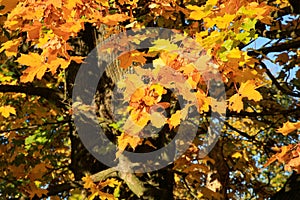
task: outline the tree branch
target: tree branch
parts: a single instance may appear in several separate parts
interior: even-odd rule
[[[255,136],[251,136],[244,132],[239,130],[239,129],[236,128],[232,126],[227,122],[225,120],[224,124],[234,131],[238,133],[242,136],[250,140],[254,140],[255,138]]]
[[[20,131],[29,129],[33,129],[38,128],[42,126],[53,125],[65,124],[69,122],[70,121],[57,121],[55,122],[48,122],[41,124],[34,124],[26,127],[16,128],[14,129],[0,130],[0,134],[3,133],[9,132],[12,131]]]
[[[261,36],[271,39],[285,39],[293,37],[299,37],[300,35],[300,29],[295,29],[291,30],[284,30],[279,32],[278,30],[268,31],[263,32],[263,35]]]
[[[33,95],[42,97],[48,100],[53,103],[62,108],[65,108],[67,104],[63,103],[63,95],[60,91],[48,88],[40,87],[35,87],[23,85],[0,85],[0,92],[3,93],[11,92],[16,93],[23,93],[29,95]]]
[[[256,57],[262,54],[265,55],[272,52],[280,52],[288,50],[294,48],[299,48],[300,46],[300,40],[296,41],[292,41],[285,43],[280,43],[279,45],[268,47],[264,47],[260,49],[251,51],[248,52],[248,55],[251,56]]]
[[[266,74],[268,75],[272,82],[277,88],[278,89],[283,93],[294,97],[300,97],[300,93],[296,93],[286,89],[281,86],[280,84],[270,71],[267,67],[263,62],[260,62],[260,65],[266,70]]]
[[[62,192],[68,191],[74,188],[78,188],[76,187],[81,186],[79,183],[75,182],[67,182],[69,183],[65,183],[57,185],[50,186],[47,188],[48,192],[46,197],[51,196],[57,195],[58,194]]]

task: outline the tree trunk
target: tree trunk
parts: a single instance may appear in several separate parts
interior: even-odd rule
[[[290,177],[288,179],[283,188],[274,195],[271,199],[272,200],[285,200],[283,199],[292,200],[299,200],[300,198],[300,174],[298,174],[294,171]]]
[[[149,199],[154,200],[158,199],[171,200],[173,199],[173,194],[174,176],[172,170],[172,165],[171,165],[163,169],[153,172],[141,175],[132,174],[130,176],[123,173],[116,173],[127,185],[127,189],[123,189],[121,192],[121,197],[128,199]],[[115,84],[127,71],[119,68],[116,61],[108,66],[99,66],[106,69],[100,80],[95,97],[99,117],[103,119],[108,123],[113,121],[113,117],[111,105],[111,97]],[[97,174],[107,169],[107,167],[95,159],[84,147],[84,146],[80,140],[76,131],[70,131],[71,144],[72,148],[72,161],[71,168],[75,175],[76,180],[81,179],[87,171],[92,174]],[[104,39],[104,28],[97,31],[91,25],[87,24],[85,29],[82,34],[71,42],[76,44],[75,53],[80,56],[85,56],[90,52],[98,45],[102,43]],[[72,63],[67,72],[67,76],[68,82],[67,87],[69,100],[71,99],[74,80],[80,65]],[[131,184],[132,179],[135,184],[139,183],[142,190],[142,196],[132,195],[128,194],[128,187],[134,194],[135,186]],[[103,129],[108,137],[113,136],[109,139],[114,139],[114,135],[108,125],[109,124],[103,124]],[[114,57],[106,58],[99,54],[98,57],[105,61],[111,59],[115,59]]]

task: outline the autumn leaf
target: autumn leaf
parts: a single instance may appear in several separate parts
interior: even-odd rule
[[[288,121],[289,122],[284,123],[282,128],[277,129],[277,132],[279,132],[283,134],[285,136],[286,136],[290,133],[298,129],[300,129],[300,122],[293,123]]]
[[[18,166],[12,165],[10,166],[9,169],[17,179],[24,177],[26,174],[25,170],[25,166],[26,165],[22,164]]]
[[[45,73],[48,67],[48,64],[44,62],[44,59],[39,54],[35,53],[31,53],[29,54],[21,54],[21,55],[17,60],[17,62],[21,65],[25,65],[29,67],[27,69],[23,71],[23,75],[21,76],[20,81],[25,83],[26,82],[32,82],[36,76],[40,80]]]
[[[150,119],[151,123],[154,127],[159,128],[161,128],[166,123],[166,119],[161,113],[157,112],[153,112],[152,114],[151,112]]]
[[[1,106],[0,108],[0,112],[3,117],[7,118],[11,115],[10,114],[16,115],[16,111],[14,107],[12,107],[9,105],[5,106]]]
[[[102,6],[109,7],[109,3],[108,2],[110,1],[106,0],[96,0],[96,2],[99,2]]]
[[[58,67],[60,67],[62,69],[66,69],[69,65],[71,61],[72,60],[67,60],[62,58],[58,58],[54,60],[53,60],[49,63],[48,67],[51,73],[54,74],[57,72]]]
[[[108,15],[104,17],[101,19],[103,23],[111,26],[116,25],[120,22],[126,21],[127,20],[131,18],[126,15],[122,14],[114,14],[112,15]]]
[[[42,163],[40,163],[36,165],[35,164],[34,169],[33,167],[29,175],[28,176],[32,182],[33,181],[34,181],[42,178],[45,173],[47,172],[50,167],[48,164]]]
[[[149,90],[154,92],[155,96],[159,96],[159,97],[163,95],[164,93],[165,95],[167,91],[166,91],[162,85],[158,84],[154,84],[150,86]]]
[[[12,56],[16,56],[18,52],[18,47],[21,41],[21,38],[17,38],[19,39],[10,40],[4,43],[0,49],[0,53],[1,52],[5,50],[5,54],[9,57]]]
[[[246,82],[241,84],[241,86],[238,91],[238,93],[230,97],[229,102],[229,109],[235,111],[240,112],[243,108],[243,103],[242,99],[245,97],[249,99],[250,100],[259,101],[262,99],[262,95],[257,91],[255,90],[257,87],[254,82],[255,81],[249,80]]]
[[[190,14],[190,18],[195,20],[199,20],[204,18],[208,16],[210,13],[212,7],[217,4],[217,0],[207,0],[205,5],[200,7],[192,5],[188,5],[187,8],[193,11]]]
[[[151,46],[149,49],[150,53],[152,51],[168,51],[166,52],[174,51],[178,50],[178,46],[176,44],[172,44],[170,40],[162,39],[158,39],[153,42],[154,46]]]
[[[276,60],[274,61],[279,62],[280,65],[282,65],[288,62],[289,58],[288,54],[286,53],[281,53],[283,54],[279,54],[276,59]]]
[[[32,199],[36,196],[38,196],[40,199],[43,195],[47,195],[48,191],[48,190],[37,187],[35,181],[31,181],[33,182],[30,182],[27,188],[26,187],[26,191],[29,193],[29,197]]]
[[[230,96],[228,108],[233,111],[235,111],[240,112],[243,108],[243,104],[244,106],[242,99],[243,97],[239,94],[234,94],[231,98]]]
[[[135,136],[145,127],[150,119],[150,114],[144,110],[136,109],[132,109],[129,117],[126,121],[122,129],[129,134]]]
[[[259,101],[262,99],[262,95],[257,91],[255,90],[258,88],[255,84],[254,81],[249,80],[245,83],[242,83],[240,88],[239,90],[239,94],[243,95],[242,96],[242,97],[246,97],[250,100]]]
[[[133,102],[138,102],[142,100],[145,95],[145,90],[142,88],[137,88],[135,92],[131,95],[131,97],[130,101]]]
[[[15,8],[19,1],[20,0],[1,0],[0,3],[1,6],[4,6],[4,9],[0,10],[0,15],[3,15],[9,12]]]
[[[237,158],[240,158],[244,156],[239,152],[235,152],[231,157],[239,159]]]
[[[233,49],[227,54],[228,59],[229,58],[233,58],[238,59],[242,57],[242,52],[237,48]]]
[[[140,144],[141,144],[141,140],[142,141],[140,137],[135,136],[128,134],[125,132],[123,132],[120,136],[116,137],[118,138],[118,150],[116,154],[117,159],[118,158],[126,148],[128,145],[134,149]]]
[[[181,119],[181,111],[179,110],[177,111],[173,114],[171,116],[167,121],[169,125],[170,129],[177,127],[180,123]]]
[[[225,14],[224,16],[218,16],[214,18],[205,18],[206,26],[209,27],[213,27],[215,24],[218,28],[223,29],[227,28],[230,24],[231,22],[232,24],[233,20],[236,16],[236,15]]]
[[[279,151],[281,151],[277,153],[267,160],[267,161],[264,165],[264,167],[267,167],[268,166],[277,160],[282,163],[287,163],[290,159],[290,151],[293,147],[295,145],[286,145],[288,146],[284,146],[280,147]]]
[[[131,66],[133,62],[137,62],[141,64],[145,64],[146,61],[145,56],[146,54],[142,52],[140,52],[136,50],[133,51],[124,53],[122,53],[118,58],[118,59],[120,62],[120,67],[124,69],[126,69],[130,66]]]
[[[201,90],[197,90],[196,95],[195,93],[198,103],[198,105],[200,113],[207,112],[209,111],[209,107],[211,103],[210,97],[209,99],[206,94]]]
[[[96,185],[93,181],[91,177],[92,176],[87,175],[83,177],[82,178],[83,183],[84,181],[83,187],[87,189],[91,188],[96,187]]]
[[[210,12],[205,12],[203,8],[196,6],[192,5],[188,5],[187,8],[193,11],[191,12],[189,17],[192,19],[196,20],[200,20],[206,17],[209,13]]]
[[[41,30],[42,28],[42,24],[39,22],[35,20],[33,24],[27,24],[21,29],[25,32],[26,31],[28,35],[28,39],[32,40],[35,39],[39,39]]]

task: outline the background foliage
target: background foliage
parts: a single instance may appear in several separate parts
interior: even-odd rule
[[[149,1],[135,0],[107,1],[103,0],[1,0],[0,21],[1,25],[0,36],[0,97],[0,197],[7,199],[40,199],[46,197],[53,199],[95,199],[265,199],[270,197],[282,199],[282,195],[297,199],[297,176],[300,164],[300,148],[298,143],[300,82],[299,57],[300,36],[299,21],[300,5],[296,0],[156,0]],[[142,75],[149,75],[139,67],[146,63],[151,63],[163,72],[163,66],[169,66],[183,75],[194,90],[201,115],[198,133],[193,145],[176,162],[161,170],[145,174],[124,174],[102,165],[88,153],[79,140],[72,118],[71,99],[74,79],[81,62],[93,48],[111,35],[131,28],[160,27],[172,29],[191,37],[202,46],[215,65],[215,71],[221,74],[226,90],[226,119],[222,134],[213,150],[204,158],[197,157],[202,135],[206,134],[213,103],[221,100],[208,97],[209,85],[205,84],[204,77],[213,78],[213,71],[197,70],[196,66],[179,51],[180,44],[171,39],[153,41],[153,47],[143,51],[133,51],[122,54],[101,79],[96,97],[99,120],[112,140],[119,145],[118,157],[124,149],[140,152],[146,152],[164,146],[174,135],[184,116],[185,109],[178,109],[176,97],[160,84],[145,81],[138,84],[134,75],[128,75],[127,83],[135,83],[133,96],[128,96],[130,88],[125,88],[124,101],[128,102],[132,124],[112,120],[110,102],[111,90],[120,76],[135,65]],[[163,129],[154,139],[139,139],[138,132],[150,122],[156,128]],[[157,104],[163,106],[168,112],[166,117],[158,113],[152,114],[148,108]],[[202,55],[193,62],[202,61],[206,57]],[[290,190],[282,190],[289,185]]]

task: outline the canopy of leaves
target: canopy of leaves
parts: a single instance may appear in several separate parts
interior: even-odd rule
[[[300,7],[298,1],[278,0],[154,0],[150,1],[134,0],[0,0],[0,147],[0,199],[41,199],[47,197],[54,199],[142,199],[267,199],[283,187],[290,172],[300,173],[300,150],[298,136],[300,125],[300,67],[300,28]],[[113,34],[146,27],[163,27],[191,38],[193,42],[179,38],[158,39],[151,42],[151,47],[143,50],[124,51],[116,60],[105,78],[99,82],[99,90],[95,97],[100,121],[109,137],[118,147],[116,158],[121,157],[124,150],[139,152],[153,151],[166,145],[174,136],[180,125],[192,110],[200,114],[200,119],[192,119],[199,123],[197,135],[185,154],[164,169],[148,174],[125,174],[103,165],[90,155],[79,140],[72,117],[72,90],[76,73],[83,60],[94,47]],[[204,157],[198,154],[208,131],[212,113],[226,109],[226,120],[221,135],[212,151]],[[209,96],[211,87],[205,80],[216,79],[216,74],[220,74],[225,87],[226,99]],[[114,114],[121,116],[114,121],[107,103],[112,92],[110,84],[117,85],[122,97]],[[149,38],[142,35],[139,41],[124,41],[117,44],[120,49],[126,49],[127,43],[149,43]],[[137,72],[125,74],[120,82],[111,81],[117,75],[111,75],[128,70]],[[201,52],[193,52],[194,57],[187,56],[197,44],[202,47]],[[148,128],[159,131],[150,138],[145,136]],[[192,96],[179,85],[188,84],[191,88]],[[96,109],[87,105],[77,105],[88,112]],[[170,68],[180,76],[175,79],[169,72]],[[196,97],[197,109],[193,107],[193,96]],[[180,96],[174,95],[171,89],[179,91]],[[181,98],[185,107],[177,106]]]

